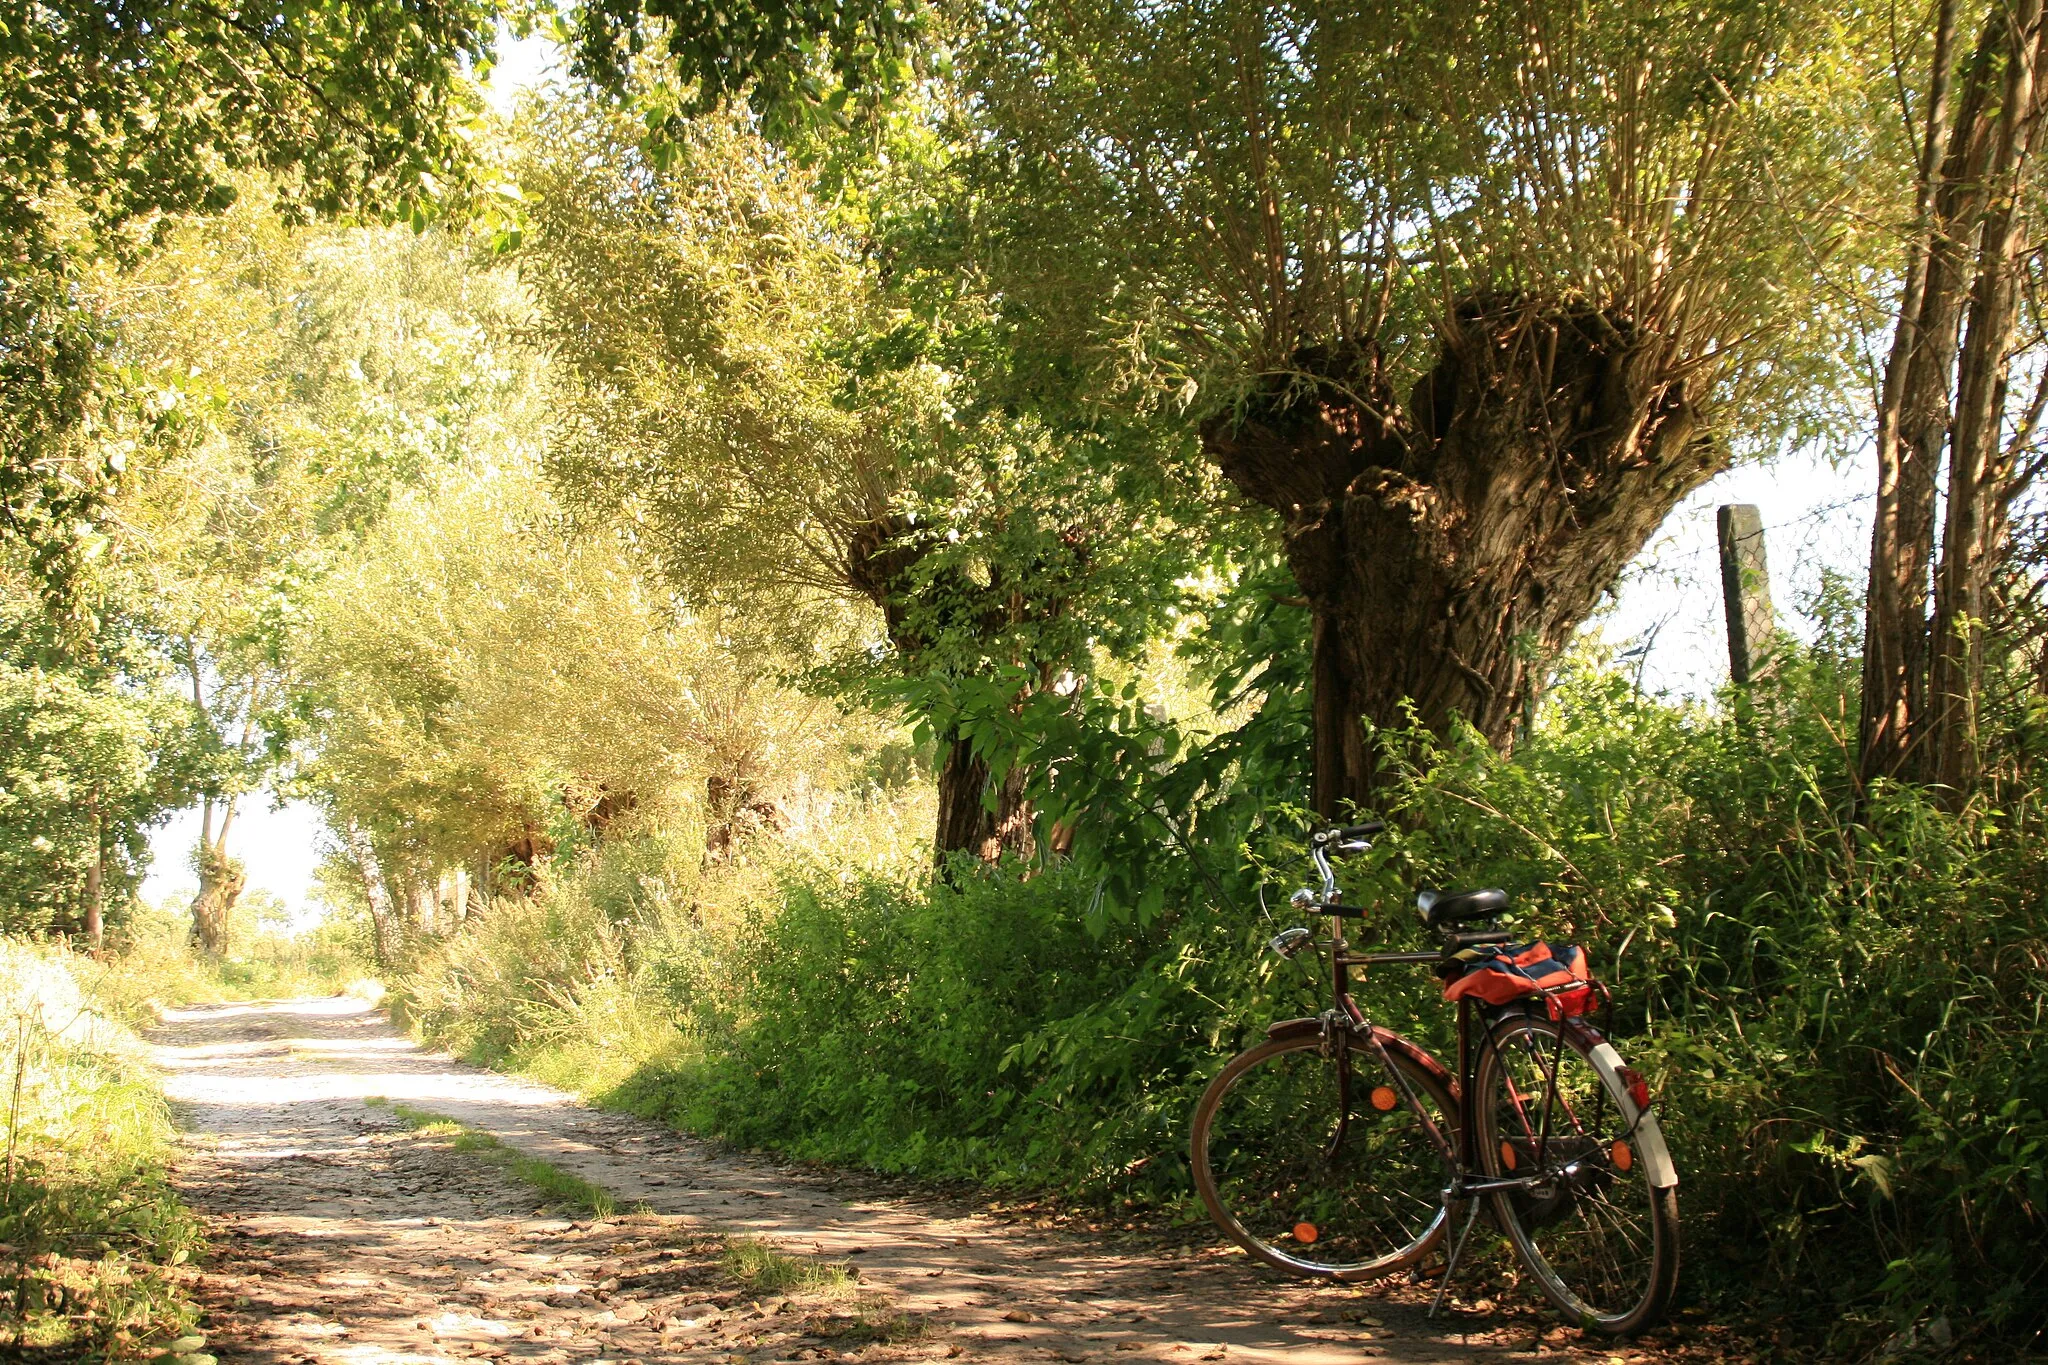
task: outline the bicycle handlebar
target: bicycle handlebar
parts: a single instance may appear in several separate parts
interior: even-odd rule
[[[1348,840],[1371,837],[1383,832],[1387,827],[1384,821],[1375,820],[1360,824],[1321,831],[1311,837],[1316,845],[1326,845],[1338,843]]]

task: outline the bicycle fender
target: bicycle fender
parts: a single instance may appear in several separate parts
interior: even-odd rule
[[[1623,1064],[1619,1055],[1612,1045],[1603,1041],[1590,1049],[1589,1057],[1613,1092],[1621,1097],[1619,1102],[1624,1117],[1634,1128],[1634,1142],[1644,1166],[1645,1179],[1652,1188],[1662,1189],[1675,1187],[1680,1183],[1654,1110],[1638,1110],[1619,1073]]]
[[[1382,1046],[1392,1053],[1398,1054],[1445,1087],[1455,1098],[1461,1091],[1450,1071],[1434,1056],[1402,1035],[1374,1025],[1373,1032]],[[1311,1017],[1276,1021],[1267,1028],[1266,1035],[1269,1041],[1305,1036],[1320,1036],[1323,1026],[1320,1018]]]
[[[1269,1025],[1265,1035],[1270,1042],[1308,1034],[1320,1034],[1322,1026],[1320,1020],[1315,1018],[1297,1018],[1277,1021]]]

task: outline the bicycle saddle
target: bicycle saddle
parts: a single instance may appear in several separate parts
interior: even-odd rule
[[[1504,911],[1507,905],[1507,894],[1499,888],[1448,892],[1425,890],[1418,893],[1417,903],[1426,926],[1432,928],[1494,916]]]

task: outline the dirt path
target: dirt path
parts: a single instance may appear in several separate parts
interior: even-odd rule
[[[214,1254],[198,1279],[210,1345],[225,1365],[437,1365],[464,1358],[639,1365],[668,1360],[741,1365],[800,1360],[1137,1361],[1328,1365],[1374,1359],[1409,1362],[1664,1360],[1659,1352],[1572,1341],[1533,1315],[1472,1314],[1448,1323],[1425,1321],[1414,1290],[1287,1283],[1257,1271],[1233,1248],[1035,1228],[870,1192],[861,1183],[736,1155],[639,1119],[591,1110],[564,1094],[423,1051],[362,1002],[340,997],[172,1010],[152,1038],[189,1143],[178,1184],[213,1227]],[[408,1127],[382,1099],[449,1117],[613,1192],[631,1213],[600,1221],[546,1215],[534,1190],[443,1134]],[[857,1265],[857,1287],[768,1293],[722,1260],[732,1234],[761,1240],[782,1252]]]

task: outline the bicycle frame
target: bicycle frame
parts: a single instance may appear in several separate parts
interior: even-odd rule
[[[1419,965],[1440,963],[1443,954],[1432,951],[1351,952],[1343,933],[1341,892],[1325,846],[1313,845],[1310,853],[1322,881],[1320,902],[1295,901],[1297,907],[1328,915],[1331,925],[1329,978],[1333,1007],[1318,1018],[1286,1021],[1268,1028],[1268,1037],[1294,1036],[1314,1031],[1329,1037],[1341,1017],[1346,1029],[1366,1037],[1401,1100],[1416,1115],[1451,1169],[1451,1183],[1443,1193],[1446,1205],[1489,1192],[1531,1189],[1550,1181],[1546,1160],[1551,1115],[1557,1103],[1559,1064],[1566,1036],[1575,1034],[1589,1049],[1605,1043],[1600,1031],[1581,1018],[1568,1016],[1559,1020],[1558,1058],[1551,1063],[1542,1103],[1535,1168],[1530,1175],[1497,1179],[1475,1178],[1481,1170],[1477,1148],[1477,1124],[1465,1108],[1475,1087],[1483,1045],[1490,1045],[1490,1033],[1474,1043],[1474,1005],[1468,997],[1457,1001],[1455,1072],[1448,1074],[1431,1054],[1402,1035],[1371,1023],[1351,994],[1351,969],[1380,965]],[[1388,1053],[1394,1051],[1448,1081],[1447,1088],[1457,1108],[1456,1148],[1443,1134]],[[1349,1048],[1340,1045],[1329,1048],[1338,1076],[1339,1119],[1326,1155],[1334,1156],[1347,1135],[1351,1110],[1351,1068]],[[1631,1133],[1649,1117],[1647,1107],[1631,1117]],[[1339,846],[1341,851],[1363,851],[1365,844]]]
[[[1266,1029],[1268,1043],[1240,1052],[1211,1083],[1196,1110],[1192,1136],[1196,1185],[1220,1227],[1256,1257],[1286,1272],[1358,1279],[1405,1268],[1419,1280],[1431,1256],[1442,1256],[1431,1316],[1441,1308],[1482,1208],[1489,1210],[1553,1303],[1605,1332],[1629,1335],[1664,1311],[1677,1269],[1676,1176],[1644,1079],[1626,1065],[1587,1012],[1613,1000],[1573,956],[1570,971],[1528,966],[1552,954],[1515,947],[1510,955],[1470,951],[1510,944],[1513,935],[1497,926],[1506,898],[1498,891],[1423,895],[1424,922],[1444,935],[1438,951],[1359,951],[1348,940],[1343,920],[1363,913],[1343,903],[1332,858],[1368,849],[1379,822],[1313,833],[1309,850],[1322,882],[1289,898],[1296,911],[1330,918],[1327,970],[1310,983],[1330,1003],[1313,1017],[1279,1020]],[[1459,975],[1469,969],[1518,973],[1523,982],[1501,991],[1488,979],[1455,988],[1455,1055],[1444,1060],[1370,1018],[1353,992],[1354,980],[1376,966],[1425,966]],[[1648,1209],[1568,1223],[1562,1236],[1592,1236],[1598,1254],[1613,1259],[1604,1228],[1618,1226],[1644,1277],[1619,1304],[1583,1300],[1585,1267],[1558,1269],[1536,1237],[1584,1201],[1604,1201],[1615,1182],[1633,1169]],[[1363,1260],[1346,1250],[1310,1257],[1292,1243],[1317,1243],[1321,1217],[1262,1230],[1285,1200],[1346,1201],[1369,1196],[1376,1179],[1369,1164],[1387,1159],[1390,1184],[1378,1199],[1387,1212],[1362,1215]],[[1296,1145],[1283,1179],[1241,1166],[1280,1112],[1297,1103],[1313,1106],[1321,1121],[1284,1139]],[[1255,1072],[1276,1077],[1281,1109],[1231,1108],[1235,1085]],[[1272,950],[1291,960],[1319,937],[1307,927],[1292,927],[1272,938]],[[1212,1168],[1211,1141],[1224,1131],[1225,1172]],[[1320,1100],[1284,1089],[1304,1075]],[[1251,1147],[1237,1143],[1240,1122],[1251,1122]],[[1356,1071],[1362,1065],[1372,1089],[1368,1106]],[[1259,1070],[1306,1064],[1309,1072]],[[1370,1053],[1386,1078],[1371,1077]]]

